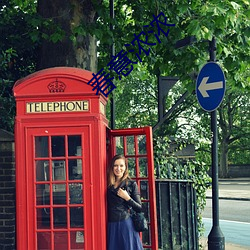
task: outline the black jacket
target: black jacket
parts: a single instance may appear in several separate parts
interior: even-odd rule
[[[130,211],[131,207],[134,211],[139,212],[141,212],[142,208],[140,196],[136,182],[131,180],[128,180],[128,184],[126,184],[126,181],[123,181],[119,187],[115,188],[113,186],[109,187],[107,191],[108,213],[108,221],[111,222],[115,222],[120,221],[126,219],[130,216]],[[128,202],[118,196],[117,192],[119,188],[126,189],[131,198]]]

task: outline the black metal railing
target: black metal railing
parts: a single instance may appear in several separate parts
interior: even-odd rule
[[[159,250],[198,250],[198,231],[197,227],[196,204],[196,194],[191,182],[187,180],[159,179],[156,179],[156,184],[157,209],[158,223],[158,228]]]

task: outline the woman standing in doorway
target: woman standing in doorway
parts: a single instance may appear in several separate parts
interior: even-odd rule
[[[108,212],[108,250],[143,250],[142,242],[139,236],[139,233],[135,231],[134,226],[132,220],[130,216],[130,208],[137,212],[141,212],[142,208],[140,196],[136,182],[131,180],[129,176],[127,159],[122,155],[116,155],[112,160],[109,166],[108,171],[108,188],[107,192]]]

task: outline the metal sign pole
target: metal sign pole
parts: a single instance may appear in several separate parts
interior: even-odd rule
[[[218,140],[217,117],[217,111],[215,108],[215,110],[211,112],[211,128],[213,137],[212,142],[212,196],[213,218],[213,225],[211,230],[208,236],[208,250],[224,250],[225,248],[225,239],[219,225],[219,194],[218,189],[219,191],[218,178]],[[210,61],[215,61],[216,59],[215,55],[216,45],[215,39],[214,36],[212,40],[209,44],[210,57]]]

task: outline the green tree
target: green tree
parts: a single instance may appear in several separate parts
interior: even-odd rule
[[[95,33],[95,24],[97,20],[97,7],[101,4],[101,0],[90,1],[86,0],[82,1],[78,0],[73,1],[63,0],[38,0],[37,14],[38,14],[42,21],[40,22],[39,31],[42,35],[42,39],[40,44],[38,61],[37,62],[37,68],[40,69],[58,66],[66,66],[77,67],[87,69],[95,72],[97,69],[97,44]]]
[[[12,93],[12,88],[15,81],[33,72],[34,72],[36,63],[37,53],[36,54],[37,46],[38,45],[33,42],[32,35],[34,28],[32,24],[36,18],[34,18],[35,9],[35,5],[29,4],[26,6],[19,7],[12,1],[4,0],[0,2],[0,80],[0,128],[6,129],[8,131],[14,131],[15,102]]]
[[[219,126],[221,130],[220,137],[220,157],[219,172],[219,176],[224,177],[228,177],[228,166],[229,162],[228,157],[229,152],[240,151],[245,155],[245,164],[249,162],[249,144],[250,132],[249,128],[250,114],[250,108],[249,95],[243,92],[228,91],[228,92],[225,98],[226,99],[218,110],[219,112]],[[235,158],[236,163],[238,158]]]
[[[177,76],[181,78],[181,85],[180,89],[189,89],[191,93],[194,88],[194,82],[191,77],[193,73],[196,74],[209,58],[208,42],[214,36],[217,42],[217,58],[225,73],[228,88],[237,93],[244,88],[245,92],[249,93],[249,64],[248,60],[249,56],[249,29],[247,28],[249,24],[249,1],[211,1],[204,3],[200,1],[185,3],[178,1],[166,4],[159,2],[150,3],[150,8],[145,2],[144,9],[134,3],[129,2],[126,4],[119,2],[120,6],[116,25],[118,44],[117,43],[118,50],[124,48],[121,46],[133,39],[133,33],[138,33],[145,29],[141,27],[146,23],[149,23],[150,15],[155,14],[159,14],[161,10],[166,14],[169,23],[176,23],[175,27],[170,29],[168,37],[161,36],[162,42],[156,46],[152,48],[152,56],[144,56],[143,61],[147,68],[149,73],[158,76],[158,75]],[[183,106],[183,108],[179,108],[168,118],[160,132],[161,133],[183,137],[184,135],[191,140],[195,141],[201,153],[201,159],[205,159],[210,166],[211,160],[211,144],[210,115],[203,112],[192,100],[196,98],[191,95]],[[222,120],[227,112],[226,108],[229,102],[227,96],[219,110],[223,115],[218,117],[221,135],[219,138],[220,152],[220,176],[227,176],[227,162],[226,158],[227,150],[227,143],[225,143],[225,128],[222,124],[229,121]],[[180,49],[175,49],[174,45],[175,41],[189,35],[193,35],[197,38],[197,42],[191,46]],[[131,81],[128,78],[125,92],[137,93],[137,96],[144,95],[137,103],[133,102],[138,108],[145,99],[149,96],[145,90],[138,83],[138,90],[128,90]],[[145,104],[141,112],[126,109],[126,117],[133,117],[144,114],[148,119],[147,104]],[[248,140],[235,134],[235,131],[227,129],[227,138],[238,137],[237,141]],[[182,117],[187,117],[188,113],[191,119],[186,124],[173,122],[178,116],[179,122]],[[118,100],[124,100],[131,95],[122,95],[120,98],[120,93],[116,93]],[[121,34],[126,31],[126,37],[121,44]],[[134,119],[127,119],[123,126],[127,126]],[[154,80],[152,86],[156,89],[156,80]],[[236,94],[233,98],[236,100],[241,97]],[[150,108],[151,116],[156,109]],[[152,91],[153,99],[158,94]],[[152,125],[152,117],[147,123]],[[170,103],[177,99],[170,98]],[[233,114],[236,118],[241,113]],[[246,133],[246,126],[242,129]],[[140,20],[134,21],[139,16]],[[197,140],[202,139],[205,143]],[[234,147],[239,144],[233,143]],[[189,103],[193,107],[188,107]],[[233,141],[229,139],[229,144]],[[171,95],[176,94],[172,91]]]

